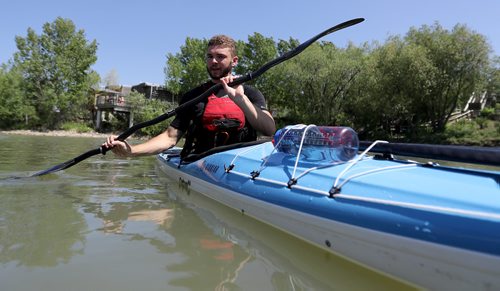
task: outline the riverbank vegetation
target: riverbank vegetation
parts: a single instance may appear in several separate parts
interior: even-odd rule
[[[342,48],[329,41],[321,41],[314,44],[298,56],[273,68],[253,82],[264,94],[279,126],[297,123],[311,123],[325,125],[344,125],[353,127],[363,140],[384,139],[394,141],[500,146],[500,108],[495,99],[500,95],[500,58],[492,54],[486,37],[460,24],[449,30],[435,23],[411,29],[403,36],[391,36],[383,43],[366,43],[359,46],[352,44]],[[31,129],[48,130],[69,128],[84,132],[94,128],[95,112],[95,91],[99,88],[100,76],[91,68],[97,59],[97,40],[87,40],[83,29],[77,29],[71,20],[58,18],[54,22],[45,24],[39,36],[29,27],[26,36],[16,36],[17,51],[11,60],[0,67],[0,129]],[[204,61],[207,39],[188,38],[177,54],[168,53],[165,67],[166,87],[176,98],[207,79]],[[255,33],[245,41],[238,41],[239,62],[234,73],[242,75],[260,68],[264,64],[301,43],[298,39],[278,40]],[[153,99],[146,99],[134,91],[126,100],[132,107],[135,123],[150,120],[178,105]],[[115,117],[105,128],[114,132],[124,130],[128,123]],[[143,129],[141,135],[155,135],[168,126],[167,122]],[[485,97],[479,108],[469,111],[468,106],[473,95]],[[465,113],[463,119],[451,121],[457,113]],[[328,38],[335,41],[334,35]]]

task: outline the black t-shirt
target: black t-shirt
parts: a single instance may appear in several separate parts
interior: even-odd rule
[[[194,139],[194,152],[199,153],[214,147],[212,134],[203,129],[201,122],[205,107],[207,103],[206,97],[205,100],[188,107],[178,113],[170,125],[175,128],[192,136],[186,139],[190,138]],[[254,105],[263,110],[267,110],[265,98],[259,90],[252,86],[243,84],[245,94]],[[251,141],[256,140],[257,136],[256,130],[255,130],[246,119],[245,125],[241,131],[239,136],[230,140],[227,144],[242,141]],[[181,104],[199,96],[216,84],[210,81],[191,90],[182,96],[180,103]]]

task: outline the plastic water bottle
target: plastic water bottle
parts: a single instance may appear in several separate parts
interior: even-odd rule
[[[273,142],[278,152],[282,152],[287,154],[296,155],[299,151],[301,141],[304,135],[304,139],[300,155],[302,160],[313,162],[323,162],[346,161],[350,160],[357,154],[359,146],[359,140],[356,132],[351,127],[303,125],[291,125],[277,131],[274,137]]]

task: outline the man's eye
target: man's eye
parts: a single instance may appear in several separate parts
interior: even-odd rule
[[[224,55],[215,55],[217,56],[210,55],[206,55],[206,59],[209,60],[211,60],[215,58],[216,61],[221,61],[225,59],[227,57]]]

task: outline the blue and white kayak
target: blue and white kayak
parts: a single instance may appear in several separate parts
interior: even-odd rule
[[[324,249],[378,271],[424,288],[444,290],[500,290],[500,171],[448,167],[405,160],[388,160],[364,153],[349,161],[318,165],[300,160],[293,156],[275,151],[272,142],[257,143],[217,149],[190,163],[180,163],[178,147],[158,155],[159,164],[169,177],[219,202]]]

